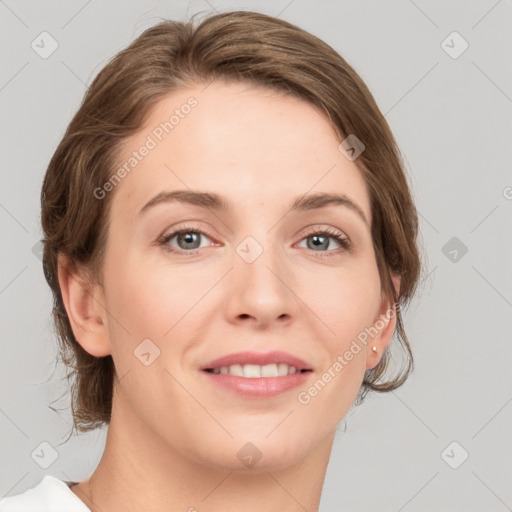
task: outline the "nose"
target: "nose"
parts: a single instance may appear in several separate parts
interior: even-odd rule
[[[270,327],[274,324],[283,325],[290,322],[296,317],[298,310],[298,299],[294,288],[295,284],[293,274],[282,253],[277,248],[272,248],[267,244],[261,244],[260,253],[254,261],[245,257],[244,249],[256,251],[257,247],[242,244],[243,248],[234,254],[234,264],[229,276],[229,283],[227,288],[228,298],[226,313],[229,322],[238,324],[243,323],[249,324],[258,329],[265,329]]]

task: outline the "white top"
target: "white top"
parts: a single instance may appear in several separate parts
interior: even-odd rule
[[[65,482],[47,474],[39,484],[21,494],[5,497],[0,500],[0,512],[91,512],[89,508],[71,491],[70,486],[77,482]]]

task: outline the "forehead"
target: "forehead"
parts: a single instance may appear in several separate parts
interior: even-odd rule
[[[370,220],[370,207],[366,184],[356,164],[344,157],[338,148],[339,142],[327,116],[316,107],[296,97],[250,84],[215,81],[209,85],[202,85],[176,91],[162,98],[151,110],[143,128],[124,142],[116,170],[124,166],[126,173],[116,188],[113,208],[124,210],[125,216],[141,208],[146,201],[156,194],[165,190],[186,189],[209,191],[228,197],[233,204],[284,204],[286,197],[294,197],[311,192],[329,191],[348,194],[356,200]]]

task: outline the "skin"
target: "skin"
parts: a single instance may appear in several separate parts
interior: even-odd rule
[[[387,312],[391,304],[381,298],[381,286],[372,244],[370,196],[359,168],[338,151],[338,140],[326,116],[305,101],[254,86],[215,81],[205,89],[203,85],[172,93],[155,105],[143,129],[126,141],[119,162],[123,162],[144,143],[150,132],[193,95],[199,103],[114,189],[102,285],[86,281],[84,269],[75,269],[63,255],[59,261],[59,278],[66,308],[75,336],[84,349],[98,357],[111,354],[117,370],[112,413],[104,455],[91,477],[71,489],[92,511],[224,510],[267,511],[317,510],[336,428],[354,401],[366,371],[378,363],[395,330],[394,316],[307,405],[298,402],[297,394],[312,385],[346,351],[358,334]],[[305,385],[266,399],[248,399],[213,385],[198,368],[216,357],[244,350],[263,352],[280,349],[305,359],[313,369]],[[159,205],[140,216],[138,211],[159,192],[178,189],[206,191],[222,195],[234,205],[229,213],[174,202]],[[344,193],[363,210],[367,222],[347,206],[333,205],[310,211],[290,212],[290,205],[297,196],[315,192]],[[198,253],[191,257],[168,251],[156,242],[161,236],[186,226],[202,231]],[[330,237],[319,249],[308,245],[313,233],[332,228],[350,239],[352,250],[348,252]],[[147,337],[161,350],[160,355],[148,367],[132,354],[136,348]],[[249,235],[264,249],[255,262],[247,263],[235,249]],[[249,441],[261,451],[261,459],[252,467],[245,466],[236,454]],[[190,249],[175,237],[166,246],[185,252]]]

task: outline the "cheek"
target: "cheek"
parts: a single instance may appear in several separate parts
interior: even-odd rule
[[[372,258],[368,257],[367,261],[363,260],[355,265],[347,266],[338,270],[326,269],[321,272],[317,272],[313,278],[308,277],[304,282],[302,296],[307,297],[306,303],[319,319],[326,329],[324,339],[330,353],[338,352],[344,350],[358,334],[373,323],[378,315],[381,301],[380,280],[377,267]]]
[[[146,339],[154,340],[158,347],[163,331],[170,329],[172,318],[172,304],[166,303],[173,294],[163,295],[161,289],[157,287],[154,279],[149,279],[150,275],[149,269],[143,262],[135,260],[128,250],[124,255],[117,249],[114,239],[105,264],[105,293],[108,327],[113,359],[120,374],[134,363],[134,350]],[[164,315],[164,311],[168,311],[167,320]],[[166,319],[166,325],[162,325]]]
[[[186,337],[186,333],[190,333],[191,325],[199,325],[204,308],[208,303],[204,299],[218,280],[219,270],[209,269],[205,270],[193,265],[170,265],[161,255],[157,260],[135,255],[117,255],[119,263],[114,264],[116,256],[112,251],[111,265],[107,265],[105,285],[108,314],[109,334],[112,346],[112,354],[119,372],[125,371],[134,364],[133,352],[144,340],[149,339],[153,341],[167,360],[172,359],[172,354],[177,353],[183,348],[180,344],[168,343],[170,339]]]
[[[311,385],[298,391],[297,398],[301,410],[313,417],[321,417],[326,429],[331,428],[343,418],[353,403],[363,381],[366,368],[367,345],[357,337],[372,325],[378,315],[380,303],[380,281],[376,265],[369,259],[365,265],[343,270],[323,276],[317,274],[315,281],[316,285],[308,295],[308,305],[318,316],[322,325],[320,346],[325,352],[324,363]]]
[[[154,335],[162,335],[165,328],[169,328],[172,321],[178,314],[187,298],[197,294],[197,283],[191,283],[183,278],[191,273],[181,272],[179,267],[166,264],[164,254],[145,258],[143,253],[128,249],[123,255],[113,247],[109,260],[105,265],[107,275],[105,286],[108,291],[108,301],[111,309],[124,317],[126,322],[136,328],[150,327]],[[156,322],[159,317],[162,322]]]

